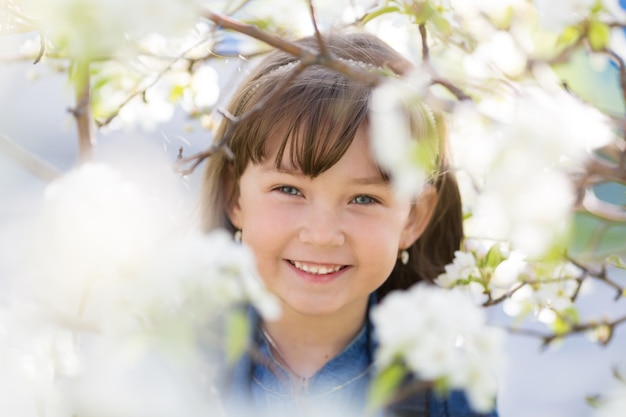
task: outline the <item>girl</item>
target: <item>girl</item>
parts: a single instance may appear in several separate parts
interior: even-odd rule
[[[222,152],[212,157],[205,171],[203,197],[204,229],[226,228],[254,251],[261,278],[281,302],[282,316],[278,321],[264,322],[252,311],[254,349],[237,363],[225,383],[226,408],[233,414],[279,416],[319,415],[364,416],[367,390],[373,374],[372,361],[376,347],[375,332],[368,318],[369,308],[392,290],[404,290],[420,280],[433,280],[451,260],[462,239],[461,203],[455,180],[446,167],[442,142],[437,156],[438,164],[423,192],[413,201],[400,199],[393,191],[387,174],[377,166],[371,152],[368,133],[368,111],[373,87],[322,66],[308,66],[291,81],[280,87],[300,62],[296,57],[275,50],[256,67],[234,96],[228,111],[240,120],[231,126],[227,120],[221,127],[215,140],[225,139],[235,158],[230,161]],[[401,76],[411,68],[409,62],[375,36],[365,33],[326,34],[324,48],[342,61],[373,71],[384,69]],[[382,412],[387,416],[474,417],[462,392],[455,392],[445,399],[423,390],[394,403]],[[443,137],[441,125],[429,112],[408,115],[417,137]],[[319,51],[317,40],[313,37],[300,40],[299,44]]]

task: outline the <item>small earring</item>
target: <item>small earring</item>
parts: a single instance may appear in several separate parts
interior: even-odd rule
[[[400,261],[403,265],[407,265],[409,260],[409,252],[405,249],[400,252]]]
[[[241,243],[242,241],[242,231],[240,230],[236,230],[233,237],[234,237],[234,241],[237,243]]]

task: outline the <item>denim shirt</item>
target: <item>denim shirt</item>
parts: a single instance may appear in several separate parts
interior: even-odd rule
[[[292,380],[287,370],[281,367],[274,357],[269,344],[260,329],[260,318],[251,308],[249,315],[254,330],[252,340],[257,349],[254,361],[250,355],[244,355],[233,367],[225,396],[225,405],[228,417],[256,416],[261,417],[308,416],[353,417],[366,415],[376,417],[497,417],[497,412],[482,414],[472,411],[463,392],[453,391],[446,397],[439,397],[430,391],[420,391],[408,398],[393,404],[375,414],[367,414],[365,409],[368,390],[374,371],[372,367],[376,343],[373,339],[373,330],[369,318],[365,323],[353,340],[336,356],[327,363],[307,381],[306,387],[302,388]]]

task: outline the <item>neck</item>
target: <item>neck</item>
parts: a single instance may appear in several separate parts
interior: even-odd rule
[[[279,320],[262,324],[270,340],[275,358],[298,378],[309,378],[320,369],[331,359],[342,351],[358,333],[364,322],[367,308],[367,304],[340,313],[327,316],[304,315],[283,305],[283,314]]]

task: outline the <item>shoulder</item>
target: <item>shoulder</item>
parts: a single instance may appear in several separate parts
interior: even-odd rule
[[[384,413],[384,417],[498,417],[497,409],[487,413],[479,413],[472,410],[465,394],[463,391],[452,391],[446,397],[435,394],[431,389],[426,391],[420,391],[398,402],[392,404],[387,407]]]
[[[473,410],[470,406],[466,394],[462,391],[455,390],[455,391],[450,392],[446,397],[437,395],[432,391],[430,395],[430,417],[498,417],[497,409],[486,413],[480,413]]]

